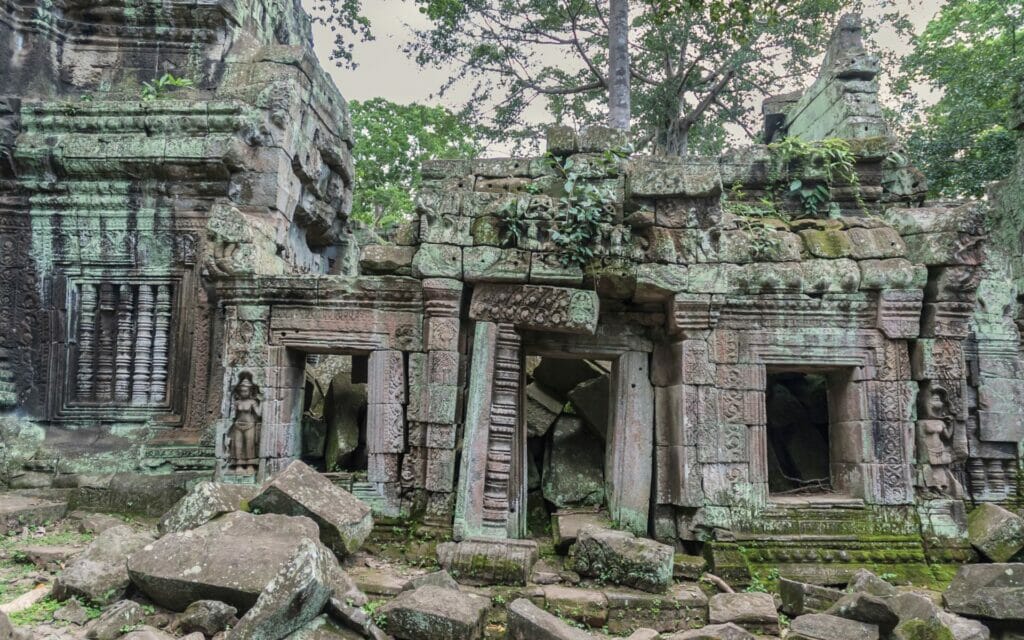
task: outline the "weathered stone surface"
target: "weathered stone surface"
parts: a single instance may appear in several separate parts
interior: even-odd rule
[[[319,526],[320,540],[339,556],[343,557],[357,550],[372,530],[373,524],[370,507],[356,497],[334,484],[304,463],[296,460],[262,486],[258,495],[250,501],[250,508],[266,513],[309,517]]]
[[[4,494],[0,502],[0,534],[26,526],[42,525],[63,518],[67,510],[67,503],[63,502],[10,494]]]
[[[987,618],[1004,621],[1024,622],[1024,563],[997,563],[984,565],[978,564],[961,566],[946,591],[944,597],[947,608],[955,613],[972,617]]]
[[[53,612],[53,619],[80,626],[84,625],[89,619],[89,614],[76,598],[70,598],[64,605]]]
[[[610,383],[610,376],[606,374],[579,384],[569,392],[568,397],[574,409],[584,420],[593,433],[603,442],[607,442],[607,433],[609,426],[609,397],[611,392]]]
[[[557,548],[563,552],[567,552],[570,546],[576,542],[580,529],[587,526],[609,529],[613,525],[605,512],[583,512],[571,510],[566,512],[555,512],[551,517],[553,541]]]
[[[628,532],[586,526],[579,530],[577,540],[570,551],[570,566],[581,575],[600,577],[615,584],[620,584],[655,593],[664,592],[672,582],[673,554],[672,547],[644,538],[638,538]]]
[[[593,628],[600,628],[608,622],[609,612],[609,601],[603,592],[595,590],[560,586],[545,587],[544,593],[546,609],[559,617],[571,619]]]
[[[545,499],[559,508],[567,508],[603,505],[605,498],[604,464],[605,451],[602,441],[594,436],[580,418],[564,415],[555,421],[545,453],[542,475],[542,488]]]
[[[866,623],[876,625],[882,634],[889,634],[899,621],[898,617],[894,612],[888,602],[884,599],[864,593],[846,594],[825,612],[829,614]]]
[[[845,594],[840,590],[791,580],[784,578],[779,578],[778,589],[781,600],[781,611],[791,617],[814,613],[824,612]]]
[[[1024,519],[1010,511],[992,503],[982,503],[971,510],[968,516],[968,539],[973,546],[993,562],[1006,562],[1024,547]]]
[[[66,546],[62,545],[52,546],[40,545],[42,546],[18,546],[18,552],[22,554],[31,562],[39,568],[56,572],[61,570],[66,562],[82,551],[81,547]]]
[[[790,637],[802,640],[878,640],[879,636],[878,626],[826,614],[807,614],[795,618],[790,625]]]
[[[361,640],[365,637],[369,637],[375,640],[386,640],[387,636],[366,636],[341,624],[339,624],[328,615],[322,615],[315,618],[293,633],[287,636],[286,640]]]
[[[937,620],[905,620],[896,626],[890,637],[894,640],[955,640],[952,632]]]
[[[161,519],[158,525],[158,530],[161,535],[178,532],[197,527],[225,513],[242,509],[256,494],[258,489],[251,485],[244,485],[207,482],[201,482],[171,508]]]
[[[130,582],[126,561],[129,556],[153,541],[152,535],[137,532],[127,525],[121,525],[107,530],[98,536],[68,565],[54,583],[54,598],[61,599],[76,596],[100,604],[112,602],[123,596]]]
[[[712,596],[709,601],[709,621],[713,624],[733,623],[753,633],[772,635],[777,635],[779,631],[779,622],[773,597],[769,594],[752,592],[753,593],[722,593]]]
[[[115,640],[122,636],[122,628],[131,627],[138,624],[144,619],[145,615],[143,608],[139,603],[129,600],[122,600],[110,606],[94,621],[87,627],[86,638],[93,640]],[[0,633],[0,639],[4,635]]]
[[[990,632],[981,622],[964,618],[956,614],[945,611],[934,600],[921,594],[904,592],[887,599],[887,601],[900,620],[901,625],[910,621],[925,621],[932,623],[931,627],[941,633],[940,627],[948,630],[955,640],[988,640]],[[904,629],[904,637],[913,627]]]
[[[371,640],[386,640],[390,637],[383,632],[361,607],[344,599],[333,597],[327,603],[326,610],[331,617],[340,622],[346,627],[358,632],[360,638],[367,638]]]
[[[883,597],[896,595],[898,593],[896,588],[869,571],[863,568],[856,571],[848,583],[847,588],[847,592],[864,592],[876,596]]]
[[[675,583],[663,594],[653,594],[622,587],[606,586],[603,591],[608,603],[608,632],[615,634],[626,633],[637,627],[646,627],[655,629],[664,634],[694,628],[708,623],[707,606],[709,597],[694,583]]]
[[[662,637],[659,632],[653,629],[639,628],[634,631],[626,640],[658,640]]]
[[[533,379],[558,396],[565,397],[580,384],[606,374],[604,370],[590,361],[581,359],[549,358],[543,358],[538,365],[532,372]]]
[[[742,627],[733,623],[727,623],[723,624],[714,624],[706,626],[702,628],[663,636],[663,640],[756,640],[757,637]]]
[[[483,585],[490,584],[502,584],[525,585],[538,558],[537,544],[531,540],[504,540],[470,539],[458,543],[452,542],[443,543],[437,546],[437,556],[439,564],[446,570],[458,576],[460,583]]]
[[[459,585],[446,570],[441,570],[412,578],[403,586],[402,591],[413,590],[425,586],[436,586],[451,589],[458,590]]]
[[[534,382],[526,386],[526,413],[527,435],[532,438],[544,436],[558,417],[564,406],[564,400],[555,397],[538,383]]]
[[[185,633],[201,632],[207,636],[212,636],[222,631],[235,621],[237,609],[229,604],[214,600],[200,600],[190,604],[178,618],[178,628]]]
[[[229,632],[226,640],[278,640],[297,630],[320,614],[332,594],[331,573],[337,566],[337,560],[331,551],[313,539],[306,538],[300,542],[292,556],[264,588],[255,603]]]
[[[128,559],[128,569],[132,582],[158,604],[171,610],[182,611],[192,602],[205,599],[220,600],[244,612],[253,606],[263,589],[293,556],[303,538],[318,539],[317,525],[308,518],[271,514],[257,515],[241,512],[233,512],[192,530],[167,535],[141,549]]]
[[[121,637],[121,640],[175,640],[175,637],[156,628],[148,625],[144,625],[138,628]]]
[[[538,607],[526,598],[521,598],[512,602],[508,607],[507,612],[508,616],[507,633],[509,640],[589,640],[593,638],[590,634],[569,625],[554,615]]]
[[[400,640],[480,640],[483,636],[486,619],[486,613],[490,606],[489,600],[480,596],[434,586],[427,586],[416,590],[404,592],[379,611],[386,621],[387,632]]]
[[[124,520],[115,516],[101,513],[91,513],[78,511],[68,515],[69,519],[73,517],[78,521],[78,531],[81,533],[89,533],[98,534],[110,528],[125,524]]]

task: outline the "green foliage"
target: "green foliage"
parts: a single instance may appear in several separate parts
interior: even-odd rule
[[[459,117],[440,107],[431,107],[418,104],[400,105],[381,98],[375,98],[364,102],[351,101],[350,108],[355,140],[353,152],[356,173],[352,217],[378,227],[390,226],[408,218],[413,212],[412,195],[422,182],[420,166],[424,160],[435,158],[471,158],[481,150],[476,132]]]
[[[52,620],[54,612],[62,606],[61,602],[51,597],[46,597],[34,603],[28,607],[20,611],[9,614],[10,621],[16,626],[25,626],[34,625]]]
[[[759,571],[751,571],[751,584],[743,590],[746,592],[756,592],[771,593],[776,590],[780,574],[778,569],[773,567],[763,577]]]
[[[374,40],[370,22],[362,13],[362,0],[316,0],[312,3],[311,10],[313,20],[328,27],[334,36],[334,46],[331,56],[341,68],[353,69],[358,66],[353,55],[355,41],[365,42]]]
[[[613,217],[616,197],[613,187],[593,180],[606,176],[610,168],[616,167],[621,159],[627,157],[633,150],[627,149],[605,151],[596,161],[580,162],[575,157],[559,158],[549,153],[545,156],[559,178],[561,191],[565,194],[558,199],[550,235],[552,241],[558,248],[559,259],[563,266],[583,266],[594,258],[594,248],[601,240],[601,227]],[[506,239],[517,244],[525,232],[530,198],[517,198],[506,203],[498,213],[506,234]]]
[[[768,146],[776,161],[769,179],[776,183],[785,176],[791,176],[786,192],[801,202],[804,217],[813,217],[819,214],[826,205],[830,205],[829,214],[838,215],[837,208],[831,199],[831,188],[834,183],[841,181],[859,190],[859,177],[856,171],[856,159],[847,140],[832,138],[808,142],[795,137],[788,137]],[[821,180],[813,179],[820,176]]]
[[[789,221],[788,215],[778,210],[771,199],[763,198],[755,203],[747,202],[747,195],[739,183],[733,185],[728,194],[723,192],[722,199],[723,210],[736,216],[751,245],[751,256],[755,259],[770,259],[781,247],[781,240],[769,220]]]
[[[912,162],[926,174],[932,195],[946,197],[981,196],[987,182],[1005,177],[1014,163],[1016,152],[1014,133],[1008,127],[1024,64],[1024,3],[1020,0],[948,0],[914,43],[914,50],[906,58],[895,90],[904,92],[901,97],[904,135]],[[926,83],[942,94],[937,103],[921,111],[916,83]]]
[[[179,78],[170,73],[165,74],[148,82],[144,81],[142,90],[140,94],[143,101],[149,102],[165,98],[173,89],[190,87],[194,84],[192,80],[187,78]]]

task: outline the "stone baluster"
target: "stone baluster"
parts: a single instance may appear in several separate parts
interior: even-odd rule
[[[151,285],[144,284],[139,286],[137,310],[137,331],[135,347],[135,364],[133,374],[132,397],[132,404],[143,405],[148,404],[150,388],[154,321],[154,293]]]
[[[134,287],[126,284],[118,286],[117,305],[117,336],[115,366],[114,399],[119,403],[126,403],[130,400],[132,365],[132,346],[134,334]]]
[[[77,392],[78,400],[89,401],[94,399],[94,386],[93,367],[95,355],[95,321],[97,298],[96,286],[92,284],[82,284],[81,289],[81,295],[78,334]]]
[[[151,404],[160,403],[165,401],[168,370],[168,352],[170,336],[169,330],[171,315],[171,298],[169,285],[160,285],[156,287],[155,316],[152,353],[152,369],[149,393],[149,400]]]

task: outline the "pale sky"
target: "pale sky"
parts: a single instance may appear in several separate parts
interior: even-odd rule
[[[414,3],[406,0],[362,0],[364,14],[370,19],[376,40],[369,42],[355,44],[354,56],[359,66],[354,70],[342,69],[329,59],[333,45],[333,34],[325,27],[314,24],[314,45],[321,63],[332,77],[345,97],[350,100],[365,100],[376,97],[382,97],[397,103],[415,102],[452,107],[458,107],[459,92],[455,92],[443,101],[431,96],[449,75],[446,71],[420,67],[402,53],[401,46],[411,38],[411,28],[426,26],[427,22],[418,11]],[[894,0],[897,7],[908,14],[919,33],[941,6],[944,0]],[[908,51],[908,44],[889,31],[883,31],[876,39],[878,46],[900,53]],[[549,118],[539,99],[526,115],[536,122],[544,122]],[[308,10],[314,0],[303,0]],[[780,86],[779,93],[789,89]],[[806,87],[814,78],[807,78]],[[883,87],[886,80],[883,69]],[[754,110],[760,105],[751,105]]]

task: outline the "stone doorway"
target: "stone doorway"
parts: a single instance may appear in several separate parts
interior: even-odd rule
[[[349,482],[365,481],[368,463],[367,446],[367,375],[368,363],[366,355],[314,355],[307,358],[303,401],[301,442],[300,447],[302,460],[322,472],[338,475]]]
[[[768,483],[770,495],[817,495],[833,493],[833,487],[830,463],[830,432],[827,376],[820,373],[786,372],[768,372],[766,388],[767,450]]]

